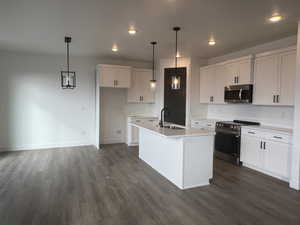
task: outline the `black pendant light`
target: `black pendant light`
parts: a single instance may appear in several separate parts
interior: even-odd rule
[[[74,89],[76,86],[76,76],[75,71],[70,71],[69,56],[69,45],[71,42],[72,38],[67,36],[65,36],[65,40],[67,52],[67,71],[61,71],[61,85],[62,89]]]
[[[178,54],[177,56],[178,52],[178,31],[180,31],[180,27],[174,27],[173,29],[176,33],[176,39],[175,56],[175,73],[172,77],[172,82],[171,87],[173,90],[177,90],[180,89],[180,76],[178,75],[177,62]]]
[[[152,42],[151,43],[153,51],[152,66],[152,80],[150,80],[150,86],[151,90],[155,90],[156,86],[155,71],[155,45],[158,43],[154,41]]]

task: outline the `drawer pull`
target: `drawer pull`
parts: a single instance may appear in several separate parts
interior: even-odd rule
[[[141,122],[141,120],[136,120],[136,122]]]
[[[282,137],[277,136],[273,136],[273,138],[280,139],[282,139]]]
[[[207,124],[207,126],[211,127],[212,125],[211,124]]]
[[[250,131],[247,133],[251,134],[255,134],[255,132],[250,132]]]

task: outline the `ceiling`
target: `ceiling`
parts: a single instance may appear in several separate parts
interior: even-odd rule
[[[229,52],[289,36],[297,33],[297,23],[300,19],[300,0],[294,0],[151,0],[22,0],[1,0],[0,15],[0,49],[61,54],[65,53],[64,42],[64,37],[67,33],[73,37],[71,45],[71,55],[77,55],[111,57],[145,60],[151,60],[151,48],[150,41],[157,40],[159,57],[171,57],[174,53],[174,33],[171,28],[176,25],[182,26],[182,30],[179,34],[179,48],[183,56],[194,56],[206,58],[218,56]],[[283,15],[284,20],[276,24],[269,24],[267,19],[276,11]],[[138,31],[135,36],[129,36],[128,31],[129,25],[134,25]],[[212,35],[218,43],[213,47],[208,46],[207,42]],[[116,54],[110,50],[114,43],[118,45],[119,50]]]

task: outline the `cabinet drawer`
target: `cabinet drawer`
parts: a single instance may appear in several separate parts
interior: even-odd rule
[[[194,120],[196,121],[191,121],[191,126],[194,128],[213,128],[215,127],[215,123],[211,121],[203,120]]]
[[[242,129],[242,135],[244,135],[260,138],[266,138],[267,136],[268,135],[264,132],[253,129]]]
[[[287,135],[279,134],[275,134],[269,133],[268,135],[267,133],[266,139],[267,139],[271,141],[279,142],[289,144],[291,143],[291,136]]]

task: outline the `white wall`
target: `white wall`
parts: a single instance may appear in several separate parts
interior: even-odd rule
[[[54,147],[91,144],[94,133],[94,92],[95,66],[98,60],[96,58],[84,57],[71,57],[72,69],[76,71],[78,83],[78,87],[74,90],[62,90],[60,86],[60,71],[65,62],[65,56],[54,56],[34,54],[28,54],[17,52],[0,52],[0,146],[1,150],[9,150],[30,149]]]
[[[126,143],[127,117],[130,115],[147,115],[151,116],[155,115],[154,111],[155,105],[153,104],[139,104],[127,103],[127,89],[111,88],[100,88],[100,99],[101,105],[100,109],[101,121],[101,138],[100,140],[101,144],[114,143]]]
[[[208,105],[207,112],[207,118],[213,118],[226,120],[239,119],[251,120],[260,122],[264,124],[293,128],[294,107],[267,106],[243,105],[231,105]],[[295,46],[297,43],[297,36],[292,36],[290,37],[256,46],[239,51],[235,52],[225,55],[209,59],[207,63],[212,64],[248,55],[252,54],[256,54],[268,51],[291,46]]]
[[[149,68],[149,62],[144,62],[92,57],[70,57],[71,69],[76,70],[77,80],[77,88],[73,90],[62,90],[60,86],[60,70],[64,68],[65,62],[65,56],[23,53],[21,52],[10,52],[0,51],[0,150],[21,150],[47,148],[67,146],[89,145],[94,144],[95,140],[95,70],[97,63],[110,64],[129,65],[141,68]],[[132,113],[139,110],[143,111],[140,106],[134,107],[129,106],[122,109],[126,114]],[[109,102],[110,96],[105,101]],[[121,123],[125,123],[124,119]]]
[[[291,187],[299,190],[300,188],[300,22],[299,20],[298,29],[298,35],[297,56],[297,69],[295,87],[296,92],[295,97],[295,109],[294,128],[293,148],[292,157],[292,170],[290,184]]]

